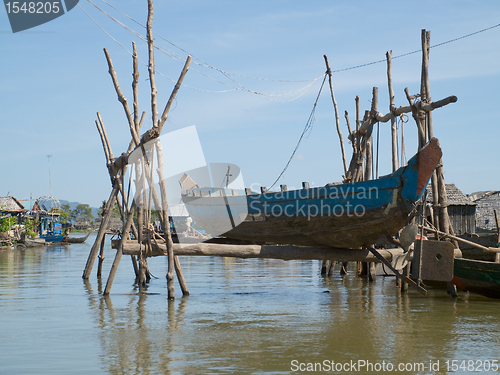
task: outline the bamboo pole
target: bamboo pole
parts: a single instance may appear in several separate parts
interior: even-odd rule
[[[352,131],[349,118],[348,111],[346,109],[344,116],[346,121],[347,129],[348,127],[349,136],[347,137],[352,137]],[[355,147],[355,145],[353,141],[352,146],[354,149]]]
[[[378,88],[374,86],[373,90],[373,94],[371,108],[371,121],[370,119],[371,124],[365,135],[366,141],[366,158],[364,180],[366,181],[371,179],[372,165],[373,152],[372,135],[373,126],[377,121],[375,117],[372,116],[377,113],[378,99]]]
[[[105,239],[105,235],[104,235],[101,242],[100,247],[100,252],[98,258],[98,264],[97,277],[100,278],[101,278],[102,274],[102,268],[104,259],[104,253]]]
[[[392,82],[392,51],[388,51],[386,54],[387,62],[388,89],[389,91],[390,107],[389,114],[390,112],[391,128],[392,150],[392,171],[395,172],[398,168],[398,163],[397,140],[397,125],[396,118],[394,114],[395,108],[395,99]]]
[[[164,222],[162,224],[163,230],[166,235],[166,243],[168,259],[168,270],[166,276],[167,281],[168,297],[170,299],[175,299],[174,277],[175,267],[174,262],[173,244],[170,231],[170,226],[168,216],[168,210],[163,163],[163,150],[160,142],[156,142],[158,167],[157,171],[159,179],[162,204],[161,209],[163,213]]]
[[[117,269],[123,253],[123,245],[126,240],[124,233],[128,233],[133,219],[135,208],[135,204],[133,203],[129,213],[126,221],[123,226],[122,237],[120,240],[120,244],[119,248],[116,253],[108,278],[107,283],[103,295],[108,295],[112,286]]]
[[[335,99],[332,80],[332,75],[331,70],[329,64],[327,55],[324,55],[324,57],[327,69],[327,73],[329,77],[329,83],[332,100],[334,108],[336,124],[337,131],[339,138],[344,169],[344,175],[347,175],[347,163],[345,153],[343,138],[340,126],[337,104]]]
[[[420,91],[424,95],[421,102],[424,106],[429,104],[431,101],[429,74],[429,55],[430,33],[428,33],[422,29],[422,75]],[[438,209],[439,203],[438,181],[436,169],[431,175],[431,181],[433,212],[434,226],[437,228],[441,228],[439,217],[440,215],[440,210]],[[429,111],[426,116],[428,137],[431,140],[434,136],[434,130],[432,122],[432,111]],[[442,164],[442,159],[441,161],[437,164]],[[432,109],[432,102],[431,107]]]
[[[89,255],[82,277],[84,279],[88,279],[92,270],[94,262],[102,240],[104,238],[105,232],[111,218],[112,210],[108,210],[102,219],[100,227],[95,241]],[[119,189],[118,182],[115,177],[113,184],[113,188],[109,198],[107,202],[112,208],[116,200]]]
[[[177,255],[175,255],[174,258],[174,263],[175,269],[180,287],[183,294],[183,296],[187,296],[190,294],[188,290],[187,284],[184,277],[181,267],[180,262]]]
[[[96,126],[98,130],[101,140],[105,155],[106,159],[106,164],[109,164],[110,160],[111,160],[108,149],[107,149],[105,141],[103,132],[98,121],[96,120],[95,119]]]
[[[161,133],[162,128],[164,124],[167,119],[171,106],[177,94],[177,93],[181,86],[185,76],[188,72],[191,60],[192,59],[190,55],[189,55],[186,61],[182,71],[178,80],[172,92],[166,105],[161,118],[159,121],[158,127]]]
[[[104,52],[108,63],[109,71],[108,71],[112,78],[113,83],[118,96],[118,100],[122,103],[124,109],[128,120],[130,131],[135,142],[138,144],[140,143],[140,139],[136,131],[133,118],[129,107],[126,99],[119,85],[117,76],[112,63],[108,50],[104,47]]]
[[[133,80],[132,84],[134,103],[133,108],[134,106],[134,123],[137,135],[139,132],[140,128],[139,124],[139,115],[138,92],[138,81],[139,77],[138,62],[137,50],[135,42],[132,42],[133,46]]]
[[[147,33],[148,51],[149,59],[148,68],[151,91],[151,98],[152,120],[153,127],[156,128],[158,127],[158,121],[157,98],[157,91],[155,83],[155,74],[154,51],[154,45],[152,28],[154,9],[153,2],[152,0],[148,0],[148,15],[146,29],[147,27]]]

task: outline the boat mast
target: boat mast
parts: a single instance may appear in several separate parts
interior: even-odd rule
[[[52,155],[47,155],[48,160],[49,172],[49,181],[50,193],[50,197],[52,197],[52,192],[51,182],[51,178],[50,161],[50,157],[51,159]]]

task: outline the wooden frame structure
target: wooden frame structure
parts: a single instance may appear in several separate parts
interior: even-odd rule
[[[153,0],[148,0],[147,36],[149,56],[148,67],[151,95],[152,128],[139,135],[145,112],[139,118],[139,108],[137,87],[139,75],[136,46],[133,42],[133,79],[132,86],[134,99],[132,112],[122,91],[108,51],[104,49],[110,75],[119,100],[122,104],[126,115],[132,139],[126,152],[114,158],[101,116],[97,113],[96,125],[100,136],[113,189],[103,209],[101,226],[91,250],[82,277],[88,280],[97,255],[99,259],[98,277],[101,277],[105,233],[116,201],[124,223],[121,240],[112,242],[116,253],[104,292],[109,294],[118,265],[123,254],[130,255],[139,285],[146,282],[149,276],[147,257],[168,255],[167,287],[169,300],[175,298],[174,281],[174,271],[176,273],[184,296],[189,294],[179,262],[178,255],[228,256],[246,258],[305,259],[323,259],[322,273],[331,273],[337,260],[343,262],[343,272],[348,261],[365,262],[364,273],[374,279],[374,262],[386,262],[404,251],[400,248],[390,250],[358,249],[339,249],[287,246],[267,246],[205,243],[187,246],[182,246],[173,243],[170,229],[163,166],[163,152],[159,137],[173,101],[189,68],[191,55],[187,60],[161,116],[158,116],[157,93],[155,82],[154,47],[152,34],[153,12]],[[374,86],[371,109],[366,111],[361,121],[359,96],[356,97],[356,127],[352,131],[347,111],[345,118],[353,149],[351,161],[347,164],[328,58],[324,55],[335,114],[336,126],[340,141],[344,170],[344,182],[356,182],[370,179],[372,174],[373,146],[372,134],[374,124],[391,120],[392,158],[392,170],[398,169],[397,141],[397,127],[396,118],[402,114],[411,112],[416,122],[419,136],[419,150],[433,135],[432,110],[457,101],[457,97],[453,96],[431,103],[428,69],[430,32],[422,29],[422,59],[421,94],[412,96],[406,87],[405,92],[409,105],[396,108],[391,76],[392,52],[387,52],[387,70],[390,105],[389,112],[384,115],[378,112],[378,88]],[[434,226],[447,236],[451,235],[447,209],[442,160],[432,176],[432,185],[434,201]],[[125,191],[123,180],[129,163],[135,174],[136,197],[130,202]],[[153,204],[157,212],[164,232],[164,238],[153,231],[150,223]],[[160,193],[156,191],[153,180],[155,154],[156,154]],[[403,291],[409,276],[405,273],[401,277]],[[136,214],[138,228],[132,223]],[[129,231],[134,234],[135,240],[130,240]],[[425,228],[421,223],[422,233]]]
[[[146,258],[147,248],[151,246],[151,241],[161,241],[165,246],[164,255],[168,256],[167,286],[169,299],[175,298],[174,281],[174,272],[176,272],[184,295],[189,294],[178,259],[173,253],[173,245],[170,230],[163,164],[163,149],[158,139],[174,99],[189,68],[192,56],[188,56],[187,60],[160,118],[158,117],[157,92],[155,82],[154,46],[152,29],[154,9],[152,0],[148,0],[147,36],[149,56],[148,68],[151,93],[152,128],[139,136],[141,127],[145,114],[139,119],[138,86],[139,71],[136,45],[133,42],[133,80],[132,85],[134,101],[132,113],[119,84],[108,50],[104,49],[110,75],[119,100],[122,104],[127,118],[132,139],[126,152],[119,157],[114,158],[100,113],[97,113],[96,125],[100,135],[113,188],[104,209],[100,228],[89,255],[82,277],[88,279],[99,250],[99,269],[98,276],[101,274],[105,233],[111,217],[112,210],[116,202],[120,210],[123,222],[122,238],[113,263],[104,292],[105,295],[109,293],[122,255],[123,243],[129,239],[129,232],[132,231],[141,250],[132,260],[138,281],[141,285],[148,279],[149,275]],[[136,178],[135,183],[138,193],[131,203],[125,192],[123,180],[129,163],[133,166]],[[164,232],[164,238],[155,234],[150,225],[152,205],[153,202]],[[156,191],[153,177],[154,171],[154,154],[157,158],[156,172],[159,178],[160,196]],[[137,210],[138,229],[132,222]],[[142,157],[130,159],[138,153]],[[149,188],[149,197],[145,194]],[[146,154],[146,146],[150,152]]]

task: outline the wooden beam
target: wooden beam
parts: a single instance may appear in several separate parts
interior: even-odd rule
[[[418,226],[428,231],[430,231],[440,235],[469,245],[488,252],[499,253],[500,253],[500,248],[498,248],[486,247],[476,243],[461,238],[444,232],[438,230],[430,227],[420,225]]]
[[[307,259],[330,260],[342,262],[353,262],[358,261],[375,262],[379,262],[375,256],[371,254],[369,250],[361,249],[342,249],[315,247],[285,246],[257,245],[241,245],[206,243],[200,243],[191,245],[179,244],[173,244],[173,248],[175,256],[181,256],[185,255],[194,256],[213,256],[247,258],[265,258],[289,260],[296,259]],[[137,255],[140,250],[140,245],[134,241],[125,241],[123,244],[123,254]],[[403,248],[394,248],[396,249],[378,250],[383,257],[390,260],[394,256],[403,254]],[[166,256],[166,248],[165,244],[159,243],[158,244],[152,243],[152,256]],[[113,241],[112,246],[115,250],[119,245],[118,241]]]

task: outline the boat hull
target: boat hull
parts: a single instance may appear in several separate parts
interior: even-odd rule
[[[90,235],[90,231],[86,236],[80,237],[71,237],[67,236],[63,241],[63,242],[68,243],[81,243],[85,242]]]
[[[454,276],[452,282],[460,289],[492,298],[500,299],[500,263],[459,258],[456,258],[454,262]]]
[[[43,238],[47,243],[52,242],[50,243],[54,242],[57,243],[62,242],[65,236],[63,235],[40,235],[40,238]]]
[[[241,190],[206,188],[189,190],[183,194],[183,200],[190,215],[194,221],[212,235],[247,241],[258,244],[283,244],[345,248],[354,248],[371,245],[387,236],[393,235],[407,224],[408,216],[421,196],[436,165],[441,157],[441,152],[437,138],[433,140],[410,160],[407,166],[388,176],[375,180],[288,191],[247,194]]]

